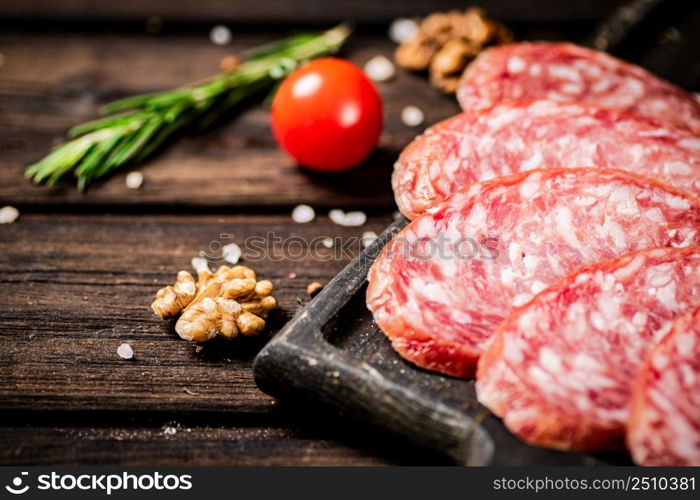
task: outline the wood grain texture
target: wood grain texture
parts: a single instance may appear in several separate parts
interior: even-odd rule
[[[256,387],[249,367],[268,337],[207,344],[202,352],[173,334],[172,323],[159,321],[148,308],[156,289],[171,282],[200,250],[215,256],[219,245],[234,241],[241,244],[250,236],[344,237],[342,242],[367,230],[380,231],[391,219],[390,215],[375,215],[363,228],[343,228],[330,223],[321,207],[365,207],[388,213],[394,210],[388,179],[395,154],[417,132],[397,121],[401,107],[408,102],[423,106],[433,122],[457,110],[454,102],[435,93],[419,75],[402,75],[397,82],[380,86],[387,99],[387,129],[382,150],[366,165],[344,177],[315,176],[298,169],[277,150],[270,135],[266,109],[255,105],[223,127],[182,140],[140,169],[147,178],[142,190],[126,190],[123,172],[81,195],[68,182],[51,189],[31,187],[22,176],[24,165],[42,156],[73,125],[94,116],[99,104],[124,95],[170,87],[210,74],[223,54],[279,37],[281,33],[247,32],[226,49],[209,44],[206,31],[152,37],[138,34],[7,34],[0,35],[0,49],[5,63],[0,72],[0,203],[19,206],[23,216],[13,225],[0,225],[0,378],[0,462],[4,464],[80,464],[359,465],[439,463],[441,459],[370,429],[359,428],[346,420],[328,422],[327,412],[287,403],[283,410]],[[281,309],[270,319],[270,336],[307,301],[305,287],[312,280],[327,281],[357,253],[329,255],[290,260],[278,241],[264,260],[246,262],[275,284]],[[392,47],[383,40],[359,37],[347,49],[360,64],[380,51],[388,55]],[[316,206],[320,215],[311,225],[293,224],[288,209],[301,201]],[[124,341],[134,347],[135,360],[119,360],[115,349]],[[161,434],[164,424],[175,419],[183,430],[174,437]],[[106,211],[133,215],[98,215]],[[54,209],[74,214],[52,215]]]
[[[0,37],[5,64],[0,75],[0,184],[0,202],[21,206],[36,205],[135,207],[288,207],[301,202],[319,206],[366,207],[391,211],[394,206],[390,185],[391,168],[400,151],[416,134],[418,129],[405,126],[400,119],[401,110],[409,103],[420,107],[426,112],[426,124],[433,123],[459,111],[456,102],[432,89],[423,76],[400,72],[396,80],[378,85],[385,101],[385,128],[378,150],[362,165],[344,174],[331,176],[313,173],[299,168],[277,148],[269,129],[269,112],[261,105],[253,105],[221,127],[180,140],[145,164],[135,167],[145,175],[144,187],[137,191],[126,189],[124,179],[128,168],[103,182],[98,182],[84,194],[78,193],[68,179],[54,189],[32,186],[23,176],[24,167],[46,154],[52,144],[57,144],[71,126],[96,116],[99,105],[115,97],[173,87],[216,72],[218,61],[224,54],[277,38],[280,34],[246,33],[236,37],[234,46],[223,48],[210,44],[205,34],[152,37],[144,35],[100,36],[77,35],[11,36]],[[394,47],[383,37],[364,36],[351,40],[345,53],[355,62],[362,64],[378,53],[390,56]]]
[[[209,428],[178,426],[176,435],[167,435],[162,428],[126,428],[117,426],[104,428],[84,427],[34,427],[30,429],[19,427],[5,427],[0,438],[0,464],[23,465],[72,465],[173,466],[248,466],[263,465],[274,466],[301,465],[373,466],[396,464],[393,460],[314,435],[305,436],[294,430],[268,427],[236,428]]]
[[[0,436],[0,465],[145,465],[150,466],[181,465],[203,466],[297,465],[421,465],[445,463],[443,459],[427,451],[415,448],[382,432],[312,407],[291,407],[287,404],[274,406],[264,413],[233,415],[217,413],[69,412],[0,413],[2,424]]]
[[[244,261],[256,270],[259,276],[273,281],[281,308],[270,320],[269,335],[283,324],[308,300],[305,290],[310,281],[326,282],[357,252],[357,248],[341,252],[340,241],[352,243],[365,229],[378,231],[387,224],[389,217],[374,217],[364,228],[345,228],[332,224],[323,216],[315,225],[291,224],[289,216],[223,217],[123,216],[58,216],[26,215],[13,225],[0,225],[0,308],[2,312],[0,362],[0,410],[104,410],[261,412],[274,401],[255,387],[250,370],[251,360],[266,339],[250,338],[208,344],[197,354],[193,344],[180,340],[173,332],[172,323],[157,319],[148,307],[159,287],[172,283],[178,270],[189,269],[189,260],[203,250],[215,260],[220,254],[219,245],[237,241],[244,249]],[[317,254],[299,257],[307,242],[320,237],[340,238],[333,250],[316,244]],[[255,248],[243,246],[249,237],[256,237],[258,246],[265,241],[272,242],[263,259],[254,261]],[[136,351],[134,361],[119,360],[115,349],[125,341]],[[186,393],[184,387],[198,393],[197,397]]]
[[[366,164],[345,175],[328,177],[301,171],[278,151],[270,134],[267,111],[260,105],[251,106],[221,127],[180,140],[151,161],[138,167],[147,179],[142,189],[134,191],[124,188],[125,170],[81,195],[67,181],[52,189],[33,187],[23,178],[23,166],[42,157],[73,125],[96,116],[99,105],[122,96],[172,87],[215,73],[221,56],[282,36],[287,26],[332,24],[341,18],[369,21],[373,26],[354,35],[343,52],[360,65],[376,54],[390,55],[393,49],[380,24],[399,15],[421,14],[447,5],[423,0],[376,2],[182,0],[173,1],[4,0],[0,5],[0,203],[17,205],[23,214],[17,224],[0,226],[0,458],[1,464],[262,465],[358,465],[442,463],[443,459],[393,438],[383,431],[359,426],[351,419],[337,420],[305,400],[278,403],[255,387],[250,362],[268,338],[209,344],[200,352],[173,333],[172,324],[158,320],[147,307],[157,289],[166,284],[201,250],[217,255],[217,245],[274,232],[282,237],[357,236],[367,229],[378,231],[387,225],[395,208],[388,182],[392,164],[402,147],[422,128],[406,128],[398,119],[403,106],[414,103],[426,112],[426,126],[458,111],[455,101],[431,89],[424,76],[399,72],[398,79],[378,86],[385,100],[386,129],[379,150]],[[275,283],[281,311],[271,318],[269,334],[274,333],[301,308],[309,280],[328,281],[354,254],[330,258],[281,259],[282,249],[279,241],[265,259],[248,264]],[[490,0],[482,3],[503,20],[595,19],[622,1],[553,2],[542,0]],[[364,228],[340,228],[323,216],[307,226],[291,223],[288,208],[301,202],[318,207],[362,207],[375,213]],[[369,360],[401,363],[362,337],[336,341],[337,346],[366,354]],[[497,448],[507,450],[503,462],[522,463],[532,456],[527,446],[513,447],[511,436],[494,433]],[[207,40],[210,25],[222,22],[233,23],[233,44],[217,48]],[[534,26],[524,38],[583,38],[567,27]],[[158,14],[166,20],[162,35],[143,34],[145,18]],[[133,345],[136,356],[132,362],[119,359],[115,350],[123,341]],[[179,430],[173,437],[163,433],[164,426],[173,424]],[[260,18],[278,27],[245,24]],[[561,459],[579,463],[580,458],[562,455]]]

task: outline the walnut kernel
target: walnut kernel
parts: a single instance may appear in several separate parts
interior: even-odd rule
[[[222,265],[214,274],[207,268],[199,268],[197,284],[189,272],[179,271],[176,284],[159,290],[151,307],[157,315],[164,319],[172,317],[182,312],[174,328],[181,338],[197,342],[203,342],[217,337],[234,338],[240,334],[245,336],[258,334],[264,329],[267,316],[277,305],[276,299],[271,295],[273,288],[272,283],[266,280],[256,281],[255,273],[244,265],[231,268]]]

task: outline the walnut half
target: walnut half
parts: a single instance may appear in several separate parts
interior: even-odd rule
[[[513,38],[509,29],[502,24],[487,17],[483,9],[472,7],[464,11],[437,12],[429,15],[422,20],[416,34],[411,38],[401,43],[395,52],[395,60],[400,67],[415,71],[429,70],[432,84],[446,93],[455,93],[460,76],[468,64],[480,51],[489,46],[511,42]]]
[[[244,266],[236,266],[232,268],[223,265],[214,273],[206,269],[198,270],[198,282],[186,271],[179,271],[176,284],[159,290],[151,307],[159,317],[166,319],[182,313],[175,326],[175,330],[181,338],[199,343],[218,337],[233,338],[240,334],[245,336],[259,334],[264,328],[266,319],[270,311],[276,307],[278,301],[271,295],[273,288],[272,283],[266,280],[256,281],[255,272]]]
[[[430,64],[430,80],[433,85],[445,93],[454,93],[457,89],[460,78],[464,69],[471,60],[478,54],[480,47],[471,43],[467,42],[460,38],[456,38],[447,42],[434,56]]]

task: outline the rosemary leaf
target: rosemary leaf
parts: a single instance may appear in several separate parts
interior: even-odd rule
[[[68,136],[71,138],[75,138],[94,131],[96,130],[110,128],[132,123],[139,118],[135,115],[140,114],[133,111],[129,111],[124,113],[113,115],[98,119],[75,126],[68,131]]]
[[[72,171],[79,189],[85,189],[91,182],[112,172],[125,164],[144,160],[181,130],[193,125],[203,128],[210,126],[241,101],[273,88],[278,80],[304,61],[337,51],[351,32],[347,26],[341,25],[325,32],[301,34],[245,51],[243,55],[244,61],[233,71],[220,74],[198,83],[166,91],[127,97],[105,105],[102,110],[107,116],[74,127],[68,132],[69,140],[55,148],[43,159],[27,167],[25,175],[36,184],[53,184]]]

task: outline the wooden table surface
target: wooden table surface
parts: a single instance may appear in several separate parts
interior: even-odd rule
[[[392,164],[401,148],[418,132],[400,123],[400,109],[409,102],[423,108],[430,123],[456,112],[455,102],[432,91],[421,76],[401,73],[394,82],[379,85],[386,104],[386,125],[379,150],[363,165],[346,174],[334,176],[315,175],[301,170],[278,150],[269,131],[268,111],[261,105],[253,106],[224,126],[194,137],[184,138],[146,164],[121,172],[81,194],[67,181],[54,188],[34,187],[22,177],[25,165],[41,157],[73,125],[96,116],[98,106],[112,98],[175,86],[214,73],[221,56],[282,35],[283,30],[267,33],[252,30],[235,33],[233,45],[219,48],[209,42],[206,30],[156,35],[137,32],[114,33],[3,32],[0,37],[0,204],[19,207],[21,218],[0,228],[0,464],[356,464],[433,463],[437,459],[376,432],[313,408],[278,403],[255,387],[250,364],[265,338],[206,344],[201,352],[175,334],[171,323],[156,319],[149,307],[156,290],[165,285],[199,253],[232,241],[241,245],[249,237],[355,237],[369,230],[379,232],[390,222],[394,208],[389,181]],[[278,241],[263,260],[243,260],[275,285],[280,307],[270,323],[270,336],[303,305],[309,281],[326,282],[348,262],[353,254],[279,260],[284,250]],[[362,35],[353,38],[344,53],[360,65],[378,53],[390,55],[392,47],[384,36]],[[331,223],[325,213],[332,207],[362,209],[369,213],[367,225],[348,229]],[[314,205],[320,216],[311,224],[292,222],[290,211],[298,203]],[[125,173],[136,168],[146,180],[139,191],[125,188]],[[124,341],[134,347],[134,361],[120,360],[115,350]]]
[[[17,222],[0,227],[0,464],[258,465],[343,464],[354,465],[440,463],[441,459],[379,431],[293,401],[279,403],[256,388],[251,371],[252,360],[266,338],[251,338],[205,345],[201,351],[175,335],[172,323],[157,319],[148,307],[158,289],[165,285],[201,251],[216,253],[216,244],[242,243],[249,237],[279,237],[261,261],[245,253],[242,260],[274,284],[280,307],[269,323],[271,336],[307,301],[306,286],[311,281],[326,282],[348,262],[353,254],[281,259],[284,237],[356,237],[369,230],[380,232],[391,220],[395,208],[390,187],[391,167],[401,149],[421,130],[400,123],[400,110],[409,103],[421,107],[429,124],[454,114],[458,108],[453,98],[442,96],[429,86],[424,76],[400,72],[394,81],[377,85],[385,101],[385,129],[378,149],[366,163],[347,173],[328,177],[303,171],[277,149],[269,130],[269,115],[263,105],[253,105],[225,125],[199,135],[183,138],[146,164],[124,170],[80,194],[68,181],[53,188],[32,186],[23,176],[24,166],[42,157],[69,127],[96,116],[99,105],[117,97],[176,86],[215,73],[221,56],[283,35],[286,29],[266,30],[246,28],[235,30],[232,45],[223,48],[209,43],[207,26],[150,34],[141,25],[118,28],[80,24],[78,29],[17,26],[5,21],[0,36],[0,205],[16,205],[22,214]],[[355,33],[342,53],[360,65],[376,54],[390,55],[394,47],[377,27]],[[361,228],[342,227],[329,222],[327,210],[335,207],[367,210],[368,222]],[[290,210],[300,202],[315,206],[320,217],[307,225],[292,222]],[[140,190],[127,190],[124,180],[130,170],[142,171],[146,181]],[[133,361],[119,359],[116,348],[126,341],[135,349]],[[40,16],[39,1],[25,4]],[[11,1],[4,7],[12,13],[19,3]]]

